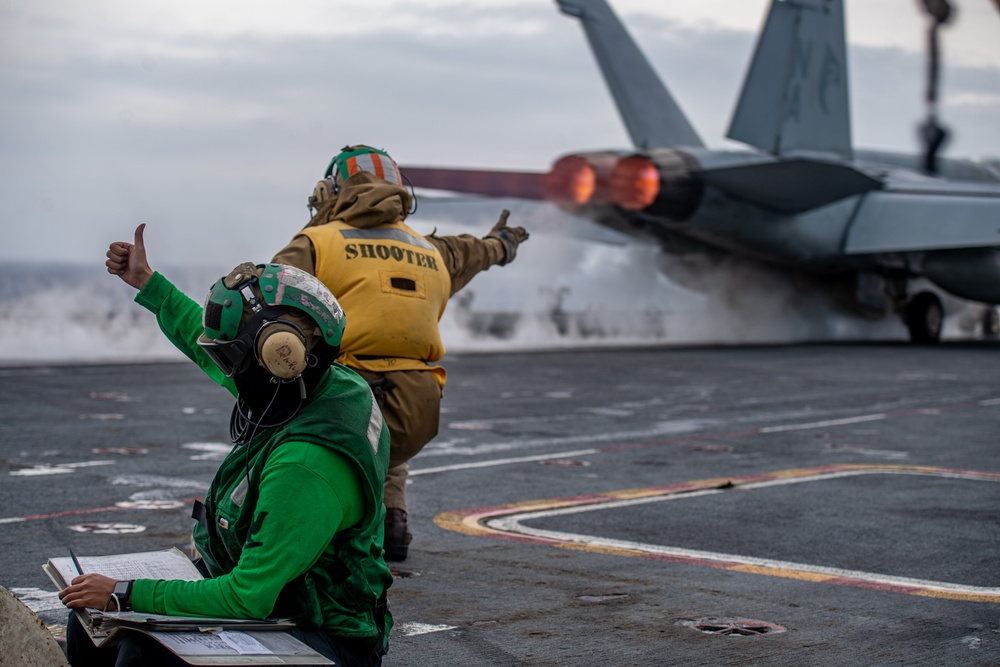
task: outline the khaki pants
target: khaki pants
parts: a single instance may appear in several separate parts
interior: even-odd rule
[[[438,433],[442,392],[433,372],[427,370],[397,371],[378,373],[353,369],[370,383],[384,377],[395,385],[380,398],[379,405],[390,434],[390,455],[389,468],[384,488],[384,502],[387,509],[400,509],[406,511],[406,479],[408,475],[408,461],[419,453]]]

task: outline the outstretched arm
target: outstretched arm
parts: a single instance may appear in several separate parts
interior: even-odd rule
[[[508,209],[504,209],[501,214],[498,221],[483,239],[497,239],[501,244],[504,251],[504,259],[498,263],[503,266],[514,260],[517,249],[521,243],[529,238],[528,232],[522,227],[511,227],[506,224],[510,213]]]
[[[444,264],[451,278],[451,295],[455,294],[471,281],[478,273],[496,265],[504,266],[514,259],[518,246],[528,238],[528,233],[521,227],[510,227],[506,224],[510,212],[505,209],[497,222],[487,235],[480,239],[468,234],[453,236],[443,236],[429,235],[425,238],[436,247],[442,256]]]
[[[118,241],[111,243],[107,252],[106,266],[109,273],[120,277],[124,282],[138,290],[135,301],[155,314],[161,331],[182,353],[195,363],[214,381],[235,395],[236,391],[232,381],[223,374],[216,365],[196,343],[203,330],[201,322],[202,310],[200,306],[148,265],[143,236],[145,224],[140,224],[135,230],[133,243]]]

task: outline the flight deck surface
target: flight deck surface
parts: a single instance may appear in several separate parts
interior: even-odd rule
[[[930,347],[890,344],[607,350],[450,356],[440,435],[411,463],[410,514],[414,538],[407,561],[391,564],[398,577],[389,593],[396,624],[385,665],[1000,665],[1000,376],[995,369],[1000,347],[990,343],[951,343]],[[190,501],[202,495],[228,445],[229,396],[188,364],[0,368],[0,392],[8,412],[0,428],[2,583],[53,626],[66,619],[40,564],[68,550],[88,555],[188,546]]]

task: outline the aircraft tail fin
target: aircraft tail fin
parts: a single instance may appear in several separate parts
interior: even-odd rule
[[[696,147],[704,146],[701,139],[614,12],[605,0],[557,0],[561,11],[580,20],[592,50],[635,147],[645,149],[678,145]]]
[[[852,151],[843,0],[772,0],[771,8],[758,42],[727,136],[777,155],[796,150],[817,151],[851,158]]]

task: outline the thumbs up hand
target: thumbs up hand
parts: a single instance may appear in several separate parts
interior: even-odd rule
[[[140,224],[135,230],[134,243],[119,241],[111,243],[106,254],[107,258],[106,264],[108,272],[113,275],[118,275],[124,282],[137,289],[142,289],[152,276],[153,272],[147,261],[143,237],[145,224]]]

